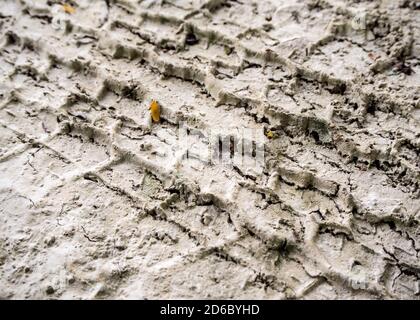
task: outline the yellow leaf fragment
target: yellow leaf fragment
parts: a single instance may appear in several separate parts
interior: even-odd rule
[[[71,14],[75,13],[76,9],[71,6],[67,4],[63,4],[62,7],[65,12],[69,14]]]
[[[269,130],[269,131],[266,132],[266,134],[267,138],[272,139],[274,137],[274,133],[273,132]]]
[[[150,113],[153,121],[155,122],[159,122],[160,120],[160,107],[156,100],[152,100],[150,107]]]

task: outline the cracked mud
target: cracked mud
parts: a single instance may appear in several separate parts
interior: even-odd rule
[[[418,1],[302,1],[198,0],[134,1],[124,0],[68,1],[64,8],[61,1],[2,0],[0,14],[0,299],[63,299],[226,298],[241,299],[420,299],[419,157],[420,12]],[[210,128],[254,128],[264,132],[264,166],[259,174],[245,165],[208,164],[183,154],[171,155],[177,144],[177,128],[182,121],[197,139]],[[154,98],[161,106],[160,123],[152,123],[148,107]],[[238,137],[226,131],[223,140],[236,141]]]

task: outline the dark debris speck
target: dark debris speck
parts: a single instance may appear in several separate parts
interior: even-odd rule
[[[194,45],[198,43],[199,41],[195,35],[194,33],[188,33],[186,36],[185,43],[188,45]]]

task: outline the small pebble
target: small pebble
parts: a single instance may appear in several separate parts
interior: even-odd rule
[[[198,43],[199,41],[195,35],[194,33],[188,33],[186,36],[185,43],[188,45],[194,45]]]
[[[46,289],[46,293],[49,295],[53,294],[55,291],[55,290],[52,286],[48,286]]]

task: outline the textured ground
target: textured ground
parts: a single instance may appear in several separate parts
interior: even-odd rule
[[[153,1],[103,0],[67,1],[72,9],[65,12],[60,1],[1,0],[0,15],[0,298],[83,298],[191,298],[420,299],[419,155],[420,13],[418,1],[180,0]],[[182,121],[195,133],[195,143],[207,144],[199,135],[214,127],[222,128],[220,140],[239,141],[229,127],[257,128],[273,138],[264,137],[265,162],[262,174],[240,162],[230,165],[218,163],[207,164],[177,151],[177,126]],[[162,108],[162,122],[151,125],[148,108],[151,99],[157,99]]]

